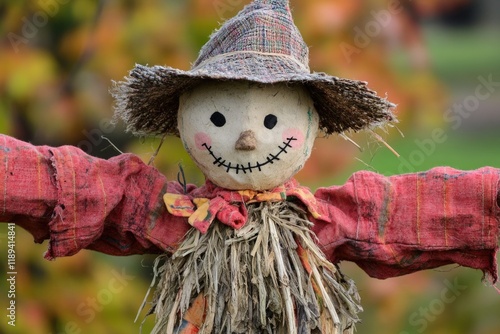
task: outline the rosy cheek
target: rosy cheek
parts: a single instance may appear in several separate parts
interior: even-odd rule
[[[197,148],[201,150],[207,149],[206,148],[204,145],[205,144],[210,147],[212,143],[211,144],[211,139],[209,135],[205,133],[201,132],[195,134],[195,143]]]
[[[284,142],[288,142],[290,141],[290,146],[291,144],[292,148],[296,148],[300,147],[304,144],[305,138],[303,132],[298,129],[294,128],[290,128],[286,130],[283,133],[282,137]],[[290,140],[290,138],[294,138],[294,140]]]

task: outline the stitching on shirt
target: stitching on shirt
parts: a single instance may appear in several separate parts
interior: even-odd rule
[[[104,200],[104,210],[103,219],[105,220],[107,216],[107,196],[103,181],[99,173],[99,170],[100,169],[96,168],[97,177],[101,186],[102,192],[103,192]]]
[[[78,245],[76,233],[77,223],[77,216],[76,189],[76,175],[74,165],[71,154],[68,154],[68,159],[71,164],[71,171],[73,187],[73,238],[74,244],[76,248],[77,249],[78,249]]]
[[[419,172],[416,176],[416,207],[416,220],[417,244],[419,245],[421,244],[420,233],[421,224],[420,217],[420,181],[421,177]]]
[[[6,151],[5,154],[5,165],[4,182],[3,201],[3,213],[5,216],[6,210],[7,190],[7,178],[8,160],[8,156]],[[3,136],[4,142],[4,147],[7,147],[6,139],[7,138]]]
[[[355,200],[355,204],[357,208],[358,217],[357,218],[356,235],[356,239],[359,239],[360,219],[361,219],[360,207],[358,198],[357,189],[356,182],[357,184],[356,175],[354,175],[353,177],[353,181]]]
[[[392,183],[389,181],[385,181],[383,184],[384,188],[383,199],[378,219],[377,220],[378,237],[385,241],[385,236],[386,232],[389,227],[388,226],[390,222],[391,204],[392,204],[391,197],[392,191],[393,191],[392,187]]]
[[[409,242],[383,242],[371,240],[361,240],[350,237],[343,237],[343,241],[344,240],[352,241],[358,243],[367,244],[368,246],[379,245],[383,245],[387,246],[391,245],[398,246],[422,246],[415,243]],[[424,248],[420,248],[409,250],[410,252],[417,251],[426,252],[430,250],[456,250],[456,245],[448,246],[444,246],[440,245],[436,246],[432,245],[425,245]],[[334,240],[336,241],[329,242],[321,245],[322,248],[326,249],[333,246],[335,248],[342,244],[342,240]],[[486,249],[473,249],[473,251],[489,251]]]
[[[484,244],[484,236],[485,218],[485,187],[484,176],[485,178],[484,172],[482,175],[481,173],[482,183],[481,181],[482,191],[482,213],[481,232],[481,243]]]
[[[448,235],[447,231],[448,211],[448,206],[447,185],[447,178],[443,178],[443,198],[444,212],[443,223],[445,242],[445,246],[448,247]]]
[[[38,199],[40,200],[42,199],[42,195],[41,176],[41,162],[42,156],[39,154],[37,154],[37,172],[38,190]]]

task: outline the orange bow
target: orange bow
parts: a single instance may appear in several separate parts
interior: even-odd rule
[[[289,196],[294,196],[304,203],[314,218],[319,218],[320,214],[316,210],[316,200],[307,188],[296,186],[290,187],[282,186],[270,191],[261,192],[250,190],[233,191],[220,188],[215,189],[214,194],[207,194],[207,197],[194,197],[187,195],[168,193],[163,196],[168,212],[175,216],[184,217],[188,217],[188,223],[205,234],[215,218],[221,222],[233,228],[238,229],[244,226],[247,220],[247,211],[246,204],[258,202],[277,202],[286,200]],[[207,198],[211,195],[214,197]]]

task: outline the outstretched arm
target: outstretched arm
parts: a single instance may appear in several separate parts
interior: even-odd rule
[[[114,255],[157,253],[174,249],[189,227],[182,218],[172,217],[166,210],[162,198],[165,191],[174,192],[180,191],[178,184],[167,182],[164,176],[155,169],[146,165],[137,157],[127,153],[108,160],[99,159],[88,155],[75,147],[65,146],[58,148],[43,146],[38,147],[0,134],[0,221],[13,222],[30,232],[38,243],[49,238],[49,249],[44,257],[51,259],[56,257],[73,255],[81,249],[91,249]]]
[[[319,189],[316,194],[323,216],[321,220],[317,220],[315,228],[321,243],[328,257],[334,261],[348,260],[355,262],[373,277],[386,278],[453,263],[482,270],[497,279],[495,255],[498,247],[499,227],[499,214],[498,199],[500,170],[488,167],[468,172],[443,167],[420,173],[386,177],[370,172],[361,172],[354,174],[344,186]]]

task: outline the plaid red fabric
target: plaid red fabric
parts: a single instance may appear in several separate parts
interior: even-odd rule
[[[419,270],[433,268],[452,263],[483,270],[497,280],[495,252],[498,246],[499,220],[499,209],[497,201],[499,186],[499,170],[489,167],[467,172],[445,167],[440,167],[422,173],[385,177],[369,172],[355,173],[344,186],[319,189],[315,195],[319,203],[322,220],[315,220],[315,231],[328,258],[334,262],[341,260],[352,260],[372,277],[385,278],[406,274]]]
[[[468,172],[445,168],[438,168],[422,173],[386,177],[370,172],[357,172],[342,186],[321,188],[311,197],[293,181],[286,184],[288,194],[296,188],[303,192],[303,196],[290,196],[286,199],[303,204],[311,214],[319,244],[331,262],[346,260],[355,262],[373,277],[386,278],[453,263],[481,270],[496,279],[496,254],[499,232],[498,209],[499,170],[488,167]],[[176,182],[168,182],[162,174],[155,169],[147,166],[136,156],[126,154],[107,160],[90,157],[76,147],[37,147],[7,136],[0,136],[0,221],[15,222],[30,232],[38,243],[49,239],[48,259],[72,255],[82,249],[90,249],[113,255],[173,252],[191,227],[187,217],[169,214],[163,200],[164,193],[183,195],[190,199],[224,197],[232,192],[217,187],[210,183],[200,187],[192,185],[183,186]],[[229,199],[226,208],[240,208]],[[217,219],[230,219],[231,214],[221,215]]]

